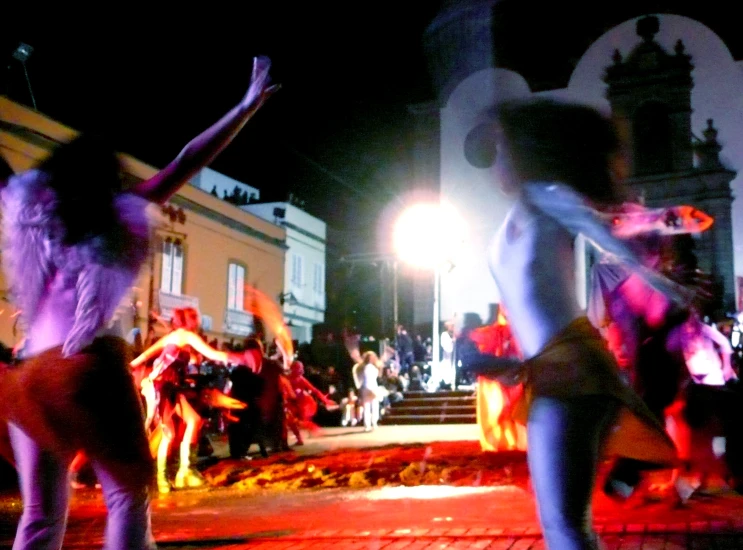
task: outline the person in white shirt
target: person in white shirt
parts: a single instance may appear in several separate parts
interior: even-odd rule
[[[442,356],[439,367],[440,379],[437,384],[440,382],[453,389],[456,375],[455,352],[456,339],[454,330],[455,326],[454,321],[448,321],[444,323],[445,328],[440,337],[440,343],[442,350]]]
[[[380,387],[378,383],[378,378],[380,377],[383,364],[375,353],[371,351],[367,351],[361,356],[361,360],[352,369],[355,385],[359,392],[359,399],[363,408],[363,413],[364,431],[368,432],[377,428],[380,414]]]

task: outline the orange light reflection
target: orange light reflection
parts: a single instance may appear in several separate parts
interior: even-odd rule
[[[244,287],[244,306],[247,312],[255,316],[259,317],[272,332],[285,351],[288,357],[293,357],[293,348],[292,337],[283,320],[283,313],[278,304],[272,300],[262,292],[255,288],[246,284]]]

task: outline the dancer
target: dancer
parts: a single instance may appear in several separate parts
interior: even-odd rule
[[[160,436],[157,454],[157,485],[159,493],[169,493],[171,488],[167,476],[167,464],[170,448],[177,434],[174,417],[178,417],[185,425],[180,446],[179,465],[174,484],[176,488],[198,487],[204,484],[203,477],[189,465],[194,461],[192,445],[197,443],[203,419],[189,402],[186,381],[189,363],[200,362],[197,354],[216,362],[238,364],[245,362],[242,354],[216,350],[207,345],[198,334],[200,322],[198,311],[193,308],[179,308],[174,310],[171,322],[172,330],[131,362],[132,368],[138,368],[160,352],[149,375],[142,382],[142,392],[147,402],[145,426],[150,429],[156,413],[159,418]]]
[[[737,375],[732,366],[731,356],[734,352],[729,341],[716,327],[705,324],[694,311],[687,322],[669,334],[668,347],[672,350],[681,350],[690,376],[690,380],[678,402],[666,412],[668,425],[677,433],[677,438],[686,448],[691,467],[698,469],[701,476],[692,487],[697,484],[704,485],[710,465],[716,463],[716,457],[712,456],[712,442],[709,427],[718,424],[725,439],[725,462],[727,466],[726,478],[730,486],[739,493],[743,491],[743,430],[740,425],[740,419],[743,414],[743,396]],[[703,435],[701,443],[702,457],[692,452],[692,441]]]
[[[319,432],[319,427],[312,420],[317,412],[316,398],[329,410],[337,409],[338,405],[328,398],[310,382],[304,376],[304,366],[299,360],[294,360],[291,364],[288,376],[290,387],[290,395],[285,396],[286,409],[286,424],[295,436],[299,446],[304,444],[300,429],[304,428],[313,433]]]
[[[3,372],[0,382],[0,414],[10,421],[11,438],[18,468],[24,507],[13,548],[61,548],[66,524],[69,493],[68,468],[77,450],[86,452],[101,483],[109,514],[106,530],[106,548],[138,549],[155,547],[150,525],[149,489],[154,479],[153,465],[144,430],[141,403],[128,368],[127,344],[122,338],[98,336],[137,277],[149,251],[150,224],[145,213],[149,202],[162,204],[225,147],[276,88],[267,86],[270,61],[266,58],[255,59],[249,92],[235,108],[192,142],[164,170],[124,193],[117,156],[100,142],[86,135],[60,147],[37,168],[10,178],[2,184],[3,265],[26,326],[28,341],[23,364]]]
[[[485,143],[496,158],[492,173],[503,191],[516,199],[489,252],[489,263],[524,358],[529,402],[527,428],[529,466],[545,540],[549,548],[562,550],[599,548],[599,543],[591,524],[590,504],[599,457],[604,443],[613,445],[605,450],[625,453],[637,458],[663,463],[675,462],[675,449],[663,429],[638,398],[620,381],[616,364],[600,336],[584,316],[575,294],[574,238],[579,232],[616,257],[654,286],[680,300],[683,295],[676,285],[643,267],[629,248],[611,235],[609,227],[591,207],[618,203],[620,199],[613,162],[619,151],[619,142],[611,123],[588,107],[536,100],[528,102],[503,104],[494,112],[495,120],[487,122],[491,138]],[[608,428],[619,417],[624,421],[608,440]],[[617,416],[620,408],[633,414]]]
[[[359,396],[363,409],[364,432],[369,432],[377,428],[380,412],[380,401],[378,379],[381,373],[383,363],[373,351],[367,351],[361,356],[361,360],[352,369],[355,385],[359,392]]]
[[[480,443],[483,451],[516,450],[526,450],[526,428],[514,419],[516,405],[523,399],[523,385],[519,380],[512,383],[505,379],[483,375],[477,376],[476,401]],[[505,360],[520,361],[520,354],[509,324],[500,306],[494,324],[472,330],[469,337],[475,344],[480,354]],[[469,367],[477,367],[481,362],[476,360],[470,362]]]
[[[239,421],[228,425],[228,435],[231,458],[249,458],[248,453],[252,444],[257,443],[262,457],[268,457],[268,448],[274,451],[286,449],[284,406],[282,391],[282,364],[265,356],[262,342],[254,338],[250,338],[245,341],[245,361],[233,369],[230,375],[232,386],[230,395],[248,405],[246,409],[235,413]]]
[[[676,445],[681,463],[688,463],[691,451],[688,439],[688,428],[681,414],[684,408],[680,389],[689,381],[684,359],[678,347],[669,346],[669,335],[686,322],[690,311],[679,307],[609,255],[593,265],[588,310],[588,317],[597,328],[603,330],[609,346],[623,369],[626,380],[638,393],[659,422],[664,423]],[[634,204],[624,204],[619,212],[612,215],[612,234],[628,239],[627,244],[634,249],[645,267],[666,272],[693,272],[690,266],[685,266],[670,253],[669,240],[673,235],[702,232],[711,226],[713,220],[703,212],[686,206],[650,209]],[[642,478],[642,472],[656,466],[625,458],[618,460],[607,477],[603,489],[610,498],[625,500],[632,495]],[[675,468],[670,484],[654,485],[651,489],[665,489],[674,485],[682,502],[693,493],[693,485]]]
[[[188,400],[186,378],[189,364],[196,360],[195,354],[199,354],[213,361],[236,364],[242,362],[242,356],[213,349],[202,340],[198,333],[200,325],[199,314],[194,308],[179,308],[174,310],[171,322],[172,331],[161,338],[131,362],[132,369],[144,364],[159,352],[159,356],[155,361],[152,371],[142,382],[142,393],[146,399],[147,407],[146,428],[150,428],[156,413],[160,420],[160,439],[157,450],[157,488],[160,493],[170,493],[170,483],[167,477],[167,463],[171,445],[176,436],[175,416],[179,417],[185,425],[180,450],[178,468],[175,478],[175,488],[180,489],[188,487],[199,487],[205,482],[199,473],[190,467],[193,458],[192,445],[197,442],[203,420]]]

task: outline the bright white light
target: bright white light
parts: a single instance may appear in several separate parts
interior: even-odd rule
[[[396,222],[393,234],[393,242],[396,253],[402,261],[419,267],[428,268],[439,266],[448,261],[452,261],[452,257],[459,251],[465,239],[466,227],[465,222],[451,205],[444,203],[420,203],[412,206],[403,212]]]
[[[408,499],[427,500],[465,496],[490,493],[495,492],[508,492],[519,491],[518,487],[509,485],[499,486],[473,487],[441,485],[422,485],[420,486],[404,486],[384,487],[366,492],[365,498],[369,500],[395,500]]]

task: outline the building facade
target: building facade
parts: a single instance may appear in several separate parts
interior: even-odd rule
[[[137,326],[144,334],[155,327],[148,323],[149,312],[154,311],[164,320],[168,320],[174,307],[195,306],[202,315],[205,332],[210,338],[227,339],[240,339],[253,331],[254,323],[249,304],[244,301],[244,285],[249,284],[270,297],[280,296],[284,288],[283,280],[286,243],[286,230],[213,195],[193,185],[186,185],[160,209],[155,205],[151,206],[154,215],[160,214],[163,222],[155,231],[150,257],[129,296],[123,301],[118,314],[123,333]],[[0,96],[0,152],[16,172],[27,169],[43,159],[55,145],[75,138],[76,132],[38,113]],[[12,347],[22,336],[15,323],[14,308],[7,299],[0,306],[0,341]],[[149,178],[156,173],[156,169],[126,155],[121,155],[126,181],[134,182]],[[0,279],[0,297],[7,298],[8,291],[5,281]]]
[[[280,298],[283,308],[284,316],[294,339],[302,343],[312,340],[312,327],[325,321],[326,299],[325,283],[326,275],[326,224],[290,203],[280,202],[246,205],[241,208],[266,220],[272,221],[285,229],[287,246],[283,287]]]
[[[426,32],[425,45],[432,67],[437,94],[436,100],[410,108],[417,117],[414,174],[434,181],[444,200],[454,205],[470,224],[471,245],[453,270],[441,280],[441,320],[476,316],[487,322],[500,295],[487,269],[484,252],[511,205],[508,198],[499,193],[488,169],[471,162],[467,155],[467,137],[486,109],[503,100],[542,97],[588,104],[618,121],[629,141],[632,186],[648,205],[688,204],[715,216],[714,229],[693,240],[701,269],[713,275],[720,292],[719,313],[735,309],[736,277],[743,275],[743,203],[735,198],[743,187],[743,119],[743,62],[735,59],[721,37],[699,21],[679,15],[661,14],[654,18],[638,17],[610,26],[571,61],[572,72],[566,82],[550,83],[535,76],[514,43],[509,51],[503,41],[504,22],[494,20],[498,1],[463,0],[448,3]],[[431,280],[421,276],[416,281],[414,313],[415,325],[430,325],[432,306]],[[582,297],[586,296],[585,253],[576,252],[577,289]]]

